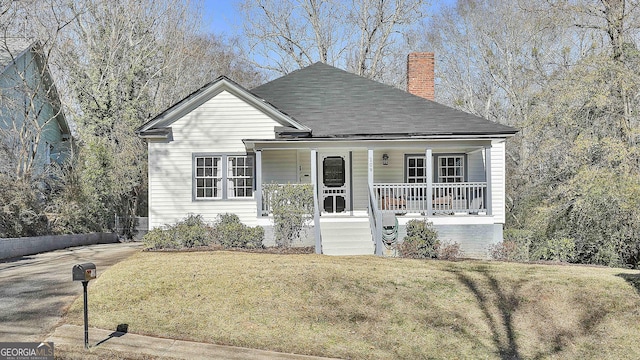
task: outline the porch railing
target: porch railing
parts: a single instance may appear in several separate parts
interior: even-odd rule
[[[373,185],[375,200],[378,208],[385,212],[408,213],[443,214],[454,214],[458,213],[477,214],[486,212],[487,182],[467,182],[465,183],[433,183],[431,191],[431,207],[429,207],[427,183],[378,183]]]
[[[375,254],[379,256],[383,256],[382,247],[382,213],[375,199],[376,199],[375,195],[373,188],[369,186],[369,204],[368,209],[369,221],[373,240],[375,244]]]

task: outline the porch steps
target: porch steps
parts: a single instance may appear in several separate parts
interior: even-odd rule
[[[373,255],[375,252],[375,247],[372,238],[368,217],[343,217],[334,218],[330,217],[321,217],[320,222],[322,241],[322,252],[326,255]]]

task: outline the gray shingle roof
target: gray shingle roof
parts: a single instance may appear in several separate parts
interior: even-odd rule
[[[312,129],[313,137],[390,136],[471,135],[509,135],[517,132],[515,128],[491,122],[487,120],[408,93],[404,91],[358,76],[322,63],[316,63],[308,67],[296,71],[255,88],[250,91],[266,101],[298,122]]]

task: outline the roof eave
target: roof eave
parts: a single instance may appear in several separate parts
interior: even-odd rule
[[[136,131],[136,134],[140,137],[146,140],[157,141],[164,141],[169,142],[173,140],[173,135],[171,127],[166,127],[164,128],[158,128],[145,131]]]
[[[510,132],[488,132],[478,133],[470,132],[442,133],[403,133],[381,134],[339,134],[317,135],[313,136],[313,139],[351,139],[353,140],[366,139],[440,139],[444,138],[449,139],[462,138],[466,139],[473,138],[480,138],[484,139],[489,138],[509,138],[514,136],[517,132],[508,131]]]
[[[312,130],[302,125],[289,116],[283,113],[270,104],[231,80],[222,75],[221,77],[197,90],[136,129],[136,133],[140,134],[159,125],[166,127],[187,114],[203,103],[225,90],[240,98],[249,104],[264,112],[267,115],[274,119],[282,125],[291,127],[305,131],[310,131]]]

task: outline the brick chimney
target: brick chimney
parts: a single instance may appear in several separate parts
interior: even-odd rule
[[[433,101],[435,96],[434,75],[434,53],[430,52],[417,52],[408,54],[407,61],[407,91],[412,94]]]

